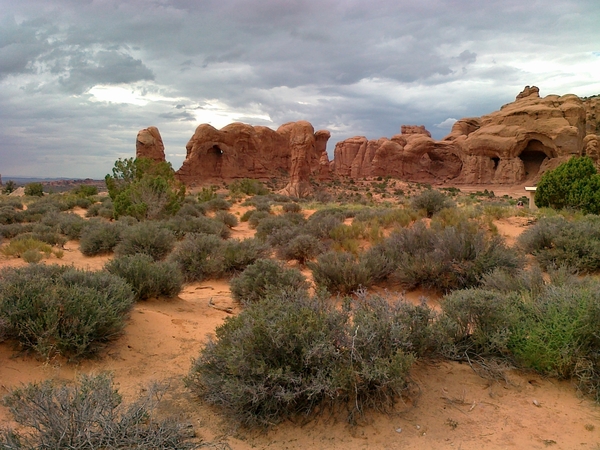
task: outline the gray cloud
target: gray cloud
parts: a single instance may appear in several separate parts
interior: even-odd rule
[[[513,99],[526,83],[539,85],[543,96],[552,92],[591,95],[600,92],[597,29],[600,7],[596,0],[558,0],[553,2],[510,0],[499,2],[424,0],[376,0],[369,2],[357,0],[207,0],[200,3],[193,0],[108,0],[101,2],[71,0],[0,0],[0,172],[27,175],[46,174],[103,177],[117,157],[133,156],[136,132],[152,124],[159,127],[174,166],[180,166],[184,147],[197,124],[196,117],[217,117],[276,127],[287,121],[304,119],[332,131],[331,151],[336,141],[355,135],[377,137],[397,134],[401,124],[424,124],[439,138],[448,130],[434,126],[451,117],[475,116],[490,112]],[[110,103],[89,93],[96,86],[123,87],[122,98],[112,98]]]

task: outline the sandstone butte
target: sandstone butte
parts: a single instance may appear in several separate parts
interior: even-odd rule
[[[597,164],[600,153],[600,97],[580,98],[573,94],[540,96],[538,87],[527,87],[510,103],[502,106],[500,110],[478,118],[463,118],[455,123],[450,134],[441,140],[435,140],[423,126],[402,125],[400,135],[372,140],[362,136],[349,138],[336,144],[333,161],[329,161],[326,149],[330,134],[327,130],[315,131],[309,122],[301,121],[284,124],[275,131],[266,127],[232,123],[219,130],[207,124],[199,125],[186,147],[186,159],[176,175],[186,186],[242,178],[268,179],[275,177],[289,177],[289,182],[282,192],[289,195],[301,197],[311,193],[310,179],[324,180],[334,177],[362,178],[366,177],[389,176],[416,182],[467,184],[535,184],[544,171],[554,168],[574,155],[589,155]],[[164,147],[158,129],[150,127],[139,132],[136,144],[136,156],[146,156],[158,161],[164,160]]]

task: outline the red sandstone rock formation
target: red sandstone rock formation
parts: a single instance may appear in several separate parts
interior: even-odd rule
[[[159,162],[165,161],[164,146],[159,130],[155,126],[151,126],[139,131],[136,140],[136,157],[144,157],[152,159]]]
[[[544,171],[552,169],[572,156],[587,154],[596,160],[600,157],[600,98],[581,99],[573,95],[539,97],[539,88],[527,86],[517,97],[515,101],[504,106],[500,110],[479,118],[464,118],[455,123],[450,134],[441,141],[434,141],[423,126],[401,126],[402,133],[389,139],[368,140],[364,137],[353,137],[337,144],[332,169],[335,175],[352,178],[390,175],[413,181],[452,181],[458,183],[481,184],[493,183],[504,184],[535,183]]]
[[[458,123],[446,139],[460,148],[463,161],[462,174],[454,181],[468,183],[493,183],[504,184],[535,183],[543,171],[557,164],[551,159],[566,160],[571,156],[583,154],[586,131],[586,107],[579,97],[572,95],[539,97],[539,88],[527,86],[517,97],[516,101],[506,105],[499,110],[481,118],[477,129],[473,130],[475,122],[469,131],[461,135],[459,128],[464,129],[465,123]]]
[[[281,176],[289,176],[291,169],[296,170],[296,182],[308,181],[306,174],[318,173],[321,156],[315,145],[315,134],[312,127],[308,122],[301,121],[282,125],[277,131],[259,125],[255,127],[240,123],[233,123],[219,130],[207,124],[199,125],[186,147],[188,153],[182,166],[177,172],[178,178],[186,184],[201,183],[219,180],[229,180],[240,178],[266,179]],[[297,164],[292,168],[292,148],[296,153]],[[305,145],[305,154],[298,149]]]
[[[459,175],[462,163],[458,151],[452,143],[440,141],[435,141],[430,137],[430,133],[422,126],[405,126],[401,127],[402,133],[391,138],[382,138],[375,140],[368,140],[364,137],[353,137],[341,142],[336,145],[333,165],[333,172],[338,176],[355,178],[379,176],[392,176],[414,181],[441,181],[454,178]]]

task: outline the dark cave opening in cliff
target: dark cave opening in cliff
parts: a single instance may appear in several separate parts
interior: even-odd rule
[[[539,140],[531,140],[519,156],[524,165],[525,173],[525,179],[533,178],[537,175],[543,162],[548,156],[548,153],[552,151],[546,148]]]
[[[214,145],[207,151],[207,167],[211,168],[213,173],[211,174],[214,176],[221,176],[222,163],[223,159],[223,151],[218,145]]]
[[[500,158],[498,157],[493,157],[491,158],[494,164],[494,170],[496,170],[499,164]]]

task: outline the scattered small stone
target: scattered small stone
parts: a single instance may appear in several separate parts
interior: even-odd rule
[[[541,407],[541,403],[536,399],[535,398],[532,402],[534,406],[535,405],[537,407]]]
[[[416,429],[419,430],[420,430],[421,426],[420,428],[420,425],[416,425]]]
[[[395,430],[397,433],[401,433],[402,432],[402,428],[398,428]]]

